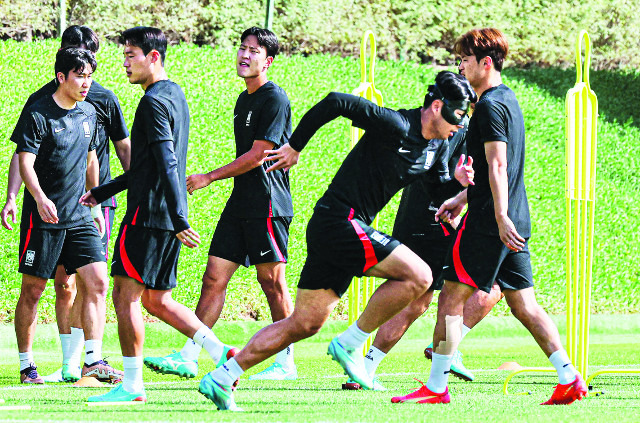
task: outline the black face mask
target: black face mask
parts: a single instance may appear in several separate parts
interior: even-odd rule
[[[438,85],[433,85],[434,90],[426,95],[434,99],[438,99],[444,102],[441,115],[447,123],[454,125],[460,125],[464,119],[468,111],[470,104],[470,100],[457,100],[455,101],[446,99],[437,86]],[[462,110],[464,113],[460,116],[456,115],[456,110]]]

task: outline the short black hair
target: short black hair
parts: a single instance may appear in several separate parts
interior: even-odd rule
[[[430,85],[424,100],[424,108],[428,107],[435,99],[444,99],[452,101],[467,101],[474,104],[477,100],[477,95],[467,79],[462,75],[448,71],[441,71],[436,76],[434,85]]]
[[[249,36],[253,35],[257,37],[258,45],[264,47],[267,52],[267,57],[271,56],[271,57],[275,58],[278,53],[280,48],[278,40],[276,36],[273,32],[268,29],[260,28],[255,26],[245,30],[241,36],[241,43]]]
[[[97,34],[90,28],[88,26],[72,25],[65,29],[61,38],[61,48],[74,47],[87,49],[88,50],[95,54],[99,51],[99,40]]]
[[[141,48],[145,55],[149,54],[152,50],[157,50],[161,57],[161,62],[164,66],[164,62],[167,48],[167,40],[165,34],[159,28],[139,26],[124,30],[120,37],[120,43],[124,45],[129,45]]]
[[[55,74],[62,72],[65,76],[66,79],[71,71],[77,72],[84,70],[87,64],[91,66],[93,73],[97,67],[97,62],[94,55],[91,51],[75,47],[68,47],[59,50],[56,55],[55,67]]]

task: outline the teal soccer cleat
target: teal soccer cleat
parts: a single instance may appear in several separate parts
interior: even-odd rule
[[[145,365],[152,370],[158,373],[175,375],[186,378],[194,378],[198,372],[198,362],[195,360],[185,360],[179,352],[173,351],[172,354],[162,357],[147,357],[143,360]]]
[[[235,403],[232,386],[227,386],[220,384],[214,380],[209,372],[201,381],[199,387],[199,392],[214,403],[219,410],[238,411],[243,411]]]
[[[131,393],[125,390],[122,384],[118,384],[118,385],[105,394],[92,396],[88,398],[87,402],[132,402],[136,401],[145,402],[147,401],[146,394],[143,387],[142,392]]]
[[[373,382],[370,377],[369,377],[364,365],[364,357],[360,349],[348,349],[342,346],[336,337],[330,342],[328,349],[327,354],[331,356],[334,361],[338,362],[348,376],[355,382],[359,384],[364,389],[373,390]]]

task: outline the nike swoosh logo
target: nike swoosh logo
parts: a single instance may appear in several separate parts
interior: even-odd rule
[[[407,150],[402,147],[401,146],[398,150],[398,152],[403,153],[409,153],[412,151],[408,150]]]
[[[407,399],[402,402],[409,403],[418,403],[419,401],[423,401],[434,398],[438,398],[440,396],[435,395],[431,396],[426,396],[414,398]]]
[[[63,127],[61,128],[57,128],[53,131],[56,133],[58,133],[64,130],[65,128]]]
[[[235,114],[234,117],[234,119],[239,115]]]
[[[272,250],[268,250],[264,252],[261,251],[260,254],[262,256],[266,255],[267,253],[271,251]]]

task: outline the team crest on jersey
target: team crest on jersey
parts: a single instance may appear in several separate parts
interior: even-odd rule
[[[25,259],[25,265],[28,266],[32,266],[34,261],[35,255],[35,251],[31,250],[27,250],[26,252]]]
[[[247,117],[246,121],[245,126],[249,126],[250,124],[251,117],[252,115],[252,111],[249,111]]]
[[[90,127],[88,122],[86,121],[83,122],[84,134],[86,138],[87,136],[87,138],[91,136]]]

